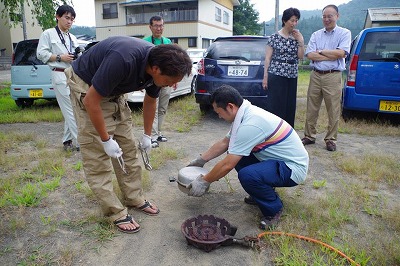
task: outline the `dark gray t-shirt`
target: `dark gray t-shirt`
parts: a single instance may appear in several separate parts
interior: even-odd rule
[[[110,37],[99,42],[72,63],[73,70],[77,75],[89,85],[93,85],[97,92],[104,97],[115,96],[134,91],[145,89],[147,94],[154,98],[158,97],[160,89],[154,85],[152,77],[145,72],[148,56],[150,51],[155,45],[141,39],[123,36]]]

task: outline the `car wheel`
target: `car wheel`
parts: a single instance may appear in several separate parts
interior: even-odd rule
[[[25,108],[31,107],[33,105],[34,99],[19,99],[15,100],[15,102],[18,107]]]
[[[345,122],[349,121],[350,119],[354,117],[354,112],[350,110],[342,108],[342,117]]]
[[[207,112],[211,109],[211,105],[207,104],[199,104],[199,107],[201,111],[206,113]]]
[[[196,86],[197,75],[194,75],[191,83],[191,94],[193,94],[195,92]]]

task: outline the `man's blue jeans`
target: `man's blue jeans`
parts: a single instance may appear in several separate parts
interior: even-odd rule
[[[283,208],[283,204],[277,193],[275,191],[274,187],[292,187],[298,185],[290,178],[292,170],[288,168],[284,162],[275,160],[259,161],[252,153],[249,156],[243,157],[236,166],[235,168],[238,173],[238,177],[244,190],[249,194],[259,207],[264,216],[273,216]]]

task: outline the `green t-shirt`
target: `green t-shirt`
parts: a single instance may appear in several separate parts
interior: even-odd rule
[[[162,36],[161,38],[155,38],[152,36],[148,36],[142,39],[145,40],[154,44],[154,45],[167,44],[172,44],[172,41],[168,38]]]

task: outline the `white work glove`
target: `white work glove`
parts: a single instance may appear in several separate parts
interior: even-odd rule
[[[119,146],[117,142],[110,136],[109,140],[105,141],[106,142],[102,141],[102,142],[104,149],[107,155],[113,158],[115,158],[119,157],[123,154],[122,150]]]
[[[202,167],[209,161],[207,161],[201,158],[203,157],[200,156],[190,162],[187,166],[195,166]]]
[[[189,196],[193,196],[198,197],[203,196],[208,190],[211,183],[203,179],[203,175],[201,173],[195,180],[190,183],[188,187],[190,190],[188,193]]]
[[[140,146],[139,148],[146,151],[147,152],[149,152],[151,149],[151,144],[152,140],[151,137],[145,134],[143,134],[142,139],[141,143],[140,141]]]

